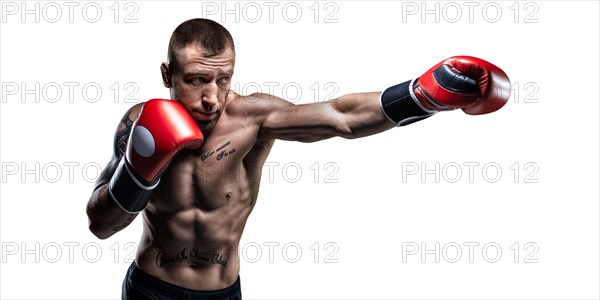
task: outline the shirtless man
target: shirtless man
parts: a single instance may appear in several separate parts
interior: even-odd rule
[[[256,202],[263,165],[276,139],[306,142],[313,142],[334,137],[359,138],[424,119],[439,111],[461,109],[468,114],[484,114],[498,110],[507,102],[510,92],[510,83],[505,73],[496,66],[474,57],[452,57],[436,65],[419,77],[391,87],[382,92],[370,92],[345,95],[331,101],[297,105],[268,94],[239,95],[229,90],[235,63],[235,49],[233,39],[227,30],[217,23],[206,19],[191,19],[176,27],[169,44],[168,61],[160,66],[164,84],[170,91],[170,100],[153,100],[135,105],[127,111],[117,127],[114,144],[114,155],[99,177],[87,206],[90,231],[99,238],[106,239],[127,226],[142,212],[143,230],[135,261],[128,270],[123,284],[122,299],[241,299],[237,248],[248,217]]]

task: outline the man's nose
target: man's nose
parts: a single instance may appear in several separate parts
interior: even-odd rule
[[[217,93],[218,89],[216,83],[212,82],[204,86],[203,92],[202,101],[205,105],[209,105],[211,106],[217,104],[218,100],[217,95],[219,94]]]

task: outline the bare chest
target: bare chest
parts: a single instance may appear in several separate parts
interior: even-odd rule
[[[182,151],[176,155],[161,178],[161,182],[154,194],[153,205],[160,211],[174,213],[189,209],[199,209],[206,212],[214,211],[222,208],[227,209],[234,209],[238,206],[253,205],[257,192],[258,184],[254,184],[259,178],[252,174],[257,174],[257,166],[249,166],[244,163],[246,157],[252,154],[253,142],[248,132],[238,132],[227,134],[219,134],[211,135],[199,149]]]

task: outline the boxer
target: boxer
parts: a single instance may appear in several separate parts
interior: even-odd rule
[[[349,94],[330,101],[296,105],[269,94],[238,95],[230,90],[235,63],[235,47],[230,33],[216,22],[205,19],[191,19],[180,24],[171,35],[168,51],[168,61],[161,64],[162,81],[170,92],[170,99],[154,99],[133,106],[125,113],[116,130],[113,156],[99,177],[87,206],[90,231],[100,239],[105,239],[126,227],[141,213],[143,220],[143,232],[134,263],[129,268],[122,286],[122,299],[241,299],[238,246],[247,220],[256,203],[263,165],[276,139],[305,142],[314,142],[334,137],[359,138],[429,118],[439,112],[459,109],[470,115],[487,114],[498,110],[508,101],[511,85],[506,74],[493,64],[475,57],[457,56],[443,60],[418,77],[390,87],[383,91]]]

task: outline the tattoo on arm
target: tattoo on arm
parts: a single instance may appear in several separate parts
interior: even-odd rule
[[[137,215],[138,214],[131,214],[126,220],[126,221],[121,224],[122,225],[115,226],[111,229],[115,232],[117,232],[125,228],[130,224],[131,224]]]
[[[133,121],[129,117],[131,110],[126,113],[126,115],[122,118],[121,123],[125,126],[116,132],[114,142],[114,155],[112,160],[108,164],[102,171],[95,185],[94,190],[95,191],[102,187],[109,182],[112,175],[115,171],[121,158],[125,153],[128,140],[133,125]],[[117,127],[120,128],[121,126]]]
[[[126,151],[126,147],[131,130],[133,123],[133,122],[129,117],[129,113],[131,112],[128,112],[123,118],[121,121],[125,126],[123,129],[118,131],[115,136],[115,154],[116,154],[120,157],[122,157]]]

